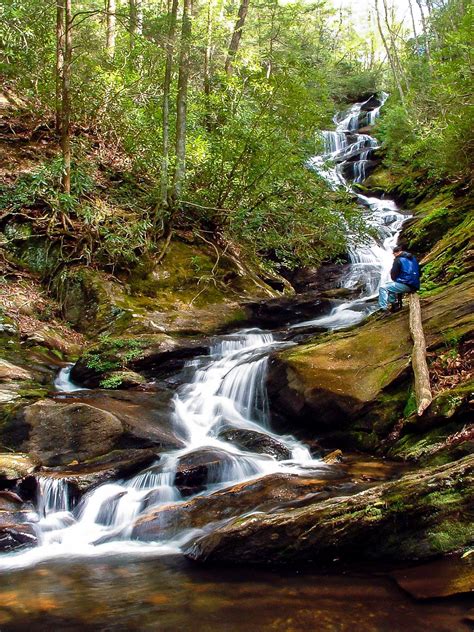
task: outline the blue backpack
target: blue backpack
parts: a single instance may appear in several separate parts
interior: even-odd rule
[[[408,256],[401,255],[399,258],[401,269],[396,281],[409,286],[413,291],[417,291],[420,287],[420,271],[418,262],[413,255]]]

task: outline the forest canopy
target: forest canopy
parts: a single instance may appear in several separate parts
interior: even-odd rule
[[[408,162],[425,171],[430,178],[466,178],[468,166],[470,119],[462,114],[467,104],[471,65],[468,38],[472,9],[459,0],[438,4],[417,2],[423,19],[411,27],[387,6],[387,0],[379,0],[369,15],[369,31],[361,35],[347,14],[323,0],[316,2],[265,0],[241,2],[173,0],[167,2],[152,0],[5,0],[1,7],[2,74],[7,91],[37,129],[43,126],[59,138],[62,151],[2,188],[1,203],[10,213],[21,207],[45,206],[77,233],[93,235],[86,250],[74,249],[74,256],[112,266],[128,266],[140,252],[158,250],[174,229],[204,231],[239,247],[246,256],[274,268],[315,264],[345,254],[347,235],[363,237],[365,229],[360,210],[346,192],[336,192],[308,166],[308,159],[322,148],[320,130],[331,126],[334,112],[383,88],[392,93],[378,132],[386,147],[388,164],[403,170]],[[129,215],[113,211],[118,203],[130,210]]]

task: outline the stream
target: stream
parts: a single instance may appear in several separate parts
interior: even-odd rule
[[[205,630],[302,629],[339,630],[405,630],[409,620],[411,630],[450,630],[461,614],[458,606],[416,605],[386,578],[378,579],[358,571],[336,575],[301,574],[295,570],[284,574],[236,569],[203,569],[186,562],[180,551],[203,532],[201,528],[176,529],[145,543],[134,535],[137,521],[153,509],[190,500],[175,483],[180,463],[203,453],[217,455],[198,496],[206,496],[236,484],[274,474],[333,476],[337,468],[313,457],[308,447],[291,436],[279,436],[271,431],[265,379],[268,357],[273,351],[293,343],[268,330],[248,329],[217,337],[206,355],[189,361],[183,373],[191,377],[175,391],[170,412],[176,433],[185,447],[170,452],[132,478],[103,484],[86,493],[77,504],[62,478],[40,477],[35,522],[39,546],[0,557],[0,630],[21,629],[27,621],[38,629],[115,629]],[[324,154],[314,157],[309,164],[335,188],[344,187],[356,196],[378,236],[349,247],[350,268],[341,286],[358,289],[358,299],[339,304],[327,315],[293,325],[292,330],[311,327],[333,330],[357,324],[375,310],[378,287],[388,276],[392,260],[391,251],[407,215],[399,211],[393,201],[367,197],[352,190],[350,183],[364,180],[376,139],[356,130],[375,121],[381,106],[365,110],[362,102],[335,117],[335,130],[323,132]],[[239,447],[225,430],[256,432],[278,447],[281,458]],[[60,372],[55,383],[58,392],[72,393],[79,389],[69,378],[70,366]],[[358,490],[341,477],[341,490]],[[245,603],[246,621],[240,617]]]

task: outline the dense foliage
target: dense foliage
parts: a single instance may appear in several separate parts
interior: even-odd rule
[[[392,95],[385,109],[377,130],[377,135],[384,140],[387,151],[386,164],[395,171],[403,172],[408,165],[413,172],[420,172],[427,181],[436,182],[447,180],[457,182],[469,181],[471,173],[471,159],[474,149],[473,129],[474,125],[472,82],[473,61],[472,56],[473,4],[462,0],[449,0],[433,4],[429,1],[425,5],[426,15],[423,29],[398,43],[402,70],[397,78],[402,88],[401,96],[393,84],[391,91]]]
[[[179,3],[173,32],[173,8],[156,1],[103,3],[96,0],[72,1],[71,119],[72,167],[70,192],[62,195],[53,167],[42,166],[36,175],[18,183],[16,193],[8,189],[2,197],[8,208],[16,207],[22,195],[41,195],[36,182],[46,170],[50,175],[48,190],[40,202],[85,224],[79,231],[93,231],[101,254],[108,243],[122,250],[122,263],[147,244],[166,236],[170,226],[217,231],[223,239],[236,242],[250,255],[273,266],[314,263],[343,253],[348,225],[352,235],[363,232],[359,211],[345,194],[332,192],[324,181],[306,167],[306,161],[320,146],[315,130],[330,125],[336,100],[375,88],[373,71],[352,52],[343,54],[333,10],[323,2],[309,3],[298,0],[284,4],[271,0],[249,6],[238,49],[229,54],[238,6],[213,0],[193,5],[190,34],[182,31],[183,8]],[[56,1],[8,0],[2,4],[1,36],[4,46],[2,70],[9,91],[23,98],[23,104],[35,118],[37,125],[46,122],[51,128],[57,106],[56,39]],[[104,190],[78,191],[77,183],[86,163],[95,183],[112,170],[118,171],[122,182],[138,182],[138,188],[129,185],[129,200],[140,198],[141,209],[131,208],[130,227],[123,227],[123,211],[117,220],[104,214]],[[185,94],[185,175],[183,185],[177,194],[179,124],[176,113]],[[164,164],[165,102],[167,53],[171,54],[169,153]],[[168,179],[165,200],[161,191],[163,175]],[[128,187],[120,187],[123,202]],[[187,86],[183,87],[184,70],[188,76]],[[119,253],[109,252],[115,262]]]

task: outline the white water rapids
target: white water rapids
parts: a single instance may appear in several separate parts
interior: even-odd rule
[[[219,465],[209,469],[204,495],[235,483],[277,472],[297,473],[324,468],[325,464],[312,458],[308,449],[294,438],[278,436],[270,431],[265,375],[269,352],[285,343],[276,341],[271,333],[258,330],[246,330],[222,337],[209,349],[209,355],[190,361],[187,368],[193,370],[193,381],[179,388],[173,399],[172,415],[176,432],[185,442],[185,448],[164,455],[153,465],[130,480],[102,484],[84,495],[75,507],[70,496],[68,483],[60,478],[40,477],[36,519],[39,547],[0,557],[0,568],[21,567],[50,557],[134,552],[157,554],[176,551],[196,533],[183,531],[171,541],[157,539],[153,544],[131,540],[133,525],[138,517],[163,504],[184,502],[175,481],[178,468],[183,459],[203,449],[213,450],[220,455]],[[348,288],[360,287],[360,298],[340,305],[327,315],[294,327],[313,325],[334,329],[357,323],[374,309],[366,301],[376,294],[380,283],[388,274],[391,263],[391,251],[404,218],[391,201],[355,194],[367,211],[368,219],[379,235],[366,244],[350,247],[351,270],[342,284]],[[312,166],[334,187],[351,187],[341,173],[346,157],[353,158],[353,181],[363,179],[369,152],[378,145],[372,137],[354,132],[360,127],[363,104],[357,103],[345,114],[335,117],[336,130],[323,132],[326,153],[311,160]],[[263,433],[286,448],[289,458],[279,461],[271,456],[243,450],[230,441],[218,437],[223,427]],[[60,391],[69,392],[80,388],[69,381],[69,366],[58,375],[55,385]],[[378,107],[365,114],[365,124],[374,122],[378,112]]]

